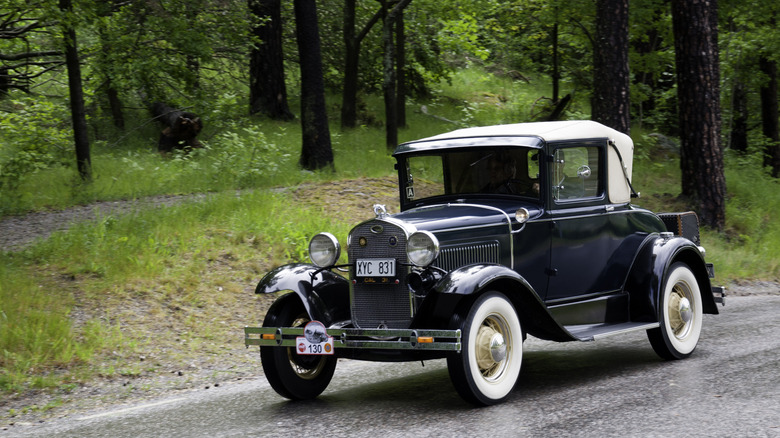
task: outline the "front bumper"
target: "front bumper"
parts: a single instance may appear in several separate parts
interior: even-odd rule
[[[369,329],[343,328],[341,329],[327,329],[327,335],[333,337],[333,343],[334,349],[344,348],[355,349],[447,351],[461,352],[461,330],[393,329]],[[304,336],[304,327],[286,327],[282,328],[268,327],[245,327],[245,345],[292,347],[297,345],[296,338]]]

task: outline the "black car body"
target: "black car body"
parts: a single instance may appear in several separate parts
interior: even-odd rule
[[[294,292],[280,296],[268,311],[262,327],[246,327],[246,345],[260,345],[262,363],[272,388],[290,400],[316,397],[329,385],[338,357],[379,361],[404,361],[446,358],[454,387],[466,399],[477,404],[495,404],[507,398],[518,379],[526,335],[554,341],[587,341],[636,330],[646,330],[653,349],[665,359],[688,357],[698,343],[704,313],[718,314],[717,302],[724,303],[724,289],[711,286],[712,266],[705,263],[695,213],[656,214],[630,204],[635,191],[631,185],[633,145],[630,137],[594,122],[573,121],[518,124],[464,129],[400,145],[395,152],[399,177],[400,213],[388,214],[384,206],[375,206],[375,218],[359,224],[349,233],[346,264],[337,265],[341,246],[328,232],[313,237],[310,247],[313,263],[282,266],[267,274],[258,284],[256,293]],[[312,322],[327,327],[327,339],[312,343],[303,339],[304,327]]]

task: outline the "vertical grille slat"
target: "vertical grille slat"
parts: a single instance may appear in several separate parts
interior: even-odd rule
[[[444,270],[449,271],[468,265],[478,263],[500,263],[499,244],[497,241],[488,241],[474,244],[451,246],[441,248],[440,254],[434,265]]]

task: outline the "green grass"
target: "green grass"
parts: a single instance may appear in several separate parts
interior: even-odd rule
[[[155,153],[155,129],[146,126],[122,138],[93,143],[94,183],[82,184],[71,169],[60,167],[47,168],[21,181],[17,190],[2,193],[0,213],[14,213],[105,200],[138,198],[159,194],[210,193],[205,198],[166,208],[143,210],[128,214],[102,216],[15,253],[0,253],[0,391],[11,392],[40,388],[65,391],[81,381],[100,376],[138,375],[146,369],[129,361],[132,354],[152,347],[135,327],[122,326],[119,312],[134,313],[178,327],[192,349],[191,354],[207,354],[214,340],[227,337],[215,320],[224,319],[228,325],[241,325],[250,321],[235,321],[235,315],[216,315],[226,304],[246,301],[245,289],[270,268],[292,260],[305,260],[309,237],[326,228],[344,242],[348,229],[357,221],[332,219],[313,206],[290,202],[288,194],[267,189],[333,180],[394,175],[393,162],[384,145],[384,130],[380,127],[362,127],[340,133],[337,120],[330,120],[336,171],[304,172],[297,165],[301,142],[299,121],[285,123],[238,116],[237,110],[223,109],[214,112],[202,138],[208,147],[191,154],[164,158]],[[772,220],[780,208],[779,183],[760,169],[759,158],[727,156],[728,195],[726,232],[703,231],[702,240],[722,284],[738,279],[780,280],[780,224]],[[436,100],[408,104],[409,128],[399,131],[401,142],[428,136],[463,126],[529,121],[536,99],[548,93],[546,81],[527,84],[490,76],[478,69],[467,69],[456,75],[452,85],[442,84]],[[686,207],[674,199],[679,193],[679,163],[674,156],[658,155],[646,137],[636,132],[635,187],[643,193],[637,204],[659,211],[674,211]],[[366,100],[373,113],[381,115],[381,99],[372,96]],[[449,118],[454,124],[430,116]]]
[[[76,327],[70,317],[75,303],[101,302],[107,305],[124,305],[133,300],[166,302],[167,306],[186,308],[215,308],[220,298],[204,290],[210,283],[204,280],[215,260],[227,253],[230,259],[257,262],[263,265],[241,264],[247,271],[239,274],[240,280],[250,284],[261,271],[290,260],[305,260],[309,237],[322,230],[322,219],[318,212],[289,203],[284,195],[260,191],[240,194],[225,193],[171,207],[141,211],[134,214],[100,217],[96,221],[83,223],[66,232],[55,233],[52,237],[21,252],[0,254],[0,379],[0,387],[8,391],[42,387],[55,388],[92,371],[104,375],[127,375],[127,367],[112,366],[92,369],[90,361],[94,352],[102,352],[109,347],[115,350],[134,351],[133,340],[103,321],[103,315],[96,314]],[[348,224],[332,223],[330,229],[344,241],[348,230]],[[203,321],[191,319],[181,322],[194,331]],[[66,379],[55,371],[67,368],[73,369]],[[61,289],[69,281],[74,284],[73,290]]]

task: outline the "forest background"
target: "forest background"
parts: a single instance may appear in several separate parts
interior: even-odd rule
[[[0,249],[0,389],[13,395],[41,389],[65,393],[95,377],[137,376],[162,367],[133,361],[160,329],[178,341],[153,350],[178,351],[173,360],[184,361],[235,334],[228,329],[261,319],[262,302],[254,312],[213,314],[215,308],[244,308],[256,278],[278,263],[304,259],[308,238],[325,227],[344,235],[356,216],[342,202],[355,193],[395,199],[389,145],[466,126],[592,117],[604,66],[599,66],[599,52],[624,52],[626,61],[626,116],[636,145],[635,186],[644,193],[637,203],[657,211],[701,208],[698,198],[684,194],[680,154],[689,136],[714,135],[713,150],[724,158],[713,166],[725,175],[722,224],[704,230],[704,240],[721,282],[780,280],[780,224],[772,220],[780,209],[777,67],[780,37],[776,30],[777,2],[636,0],[628,1],[478,0],[297,0],[291,3],[269,0],[159,0],[94,2],[82,0],[6,0],[0,14],[0,216],[107,201],[141,199],[152,195],[210,194],[191,203],[127,215],[97,214],[95,220],[23,248]],[[694,5],[716,18],[700,31],[715,42],[716,80],[701,96],[716,119],[709,133],[682,128],[673,12],[681,3]],[[161,127],[149,110],[158,101],[199,115],[205,126],[199,137],[203,148],[160,155],[156,149]],[[598,36],[604,14],[626,25],[626,41],[620,50]],[[169,324],[141,328],[147,320],[169,320]],[[625,9],[625,21],[612,12]]]

